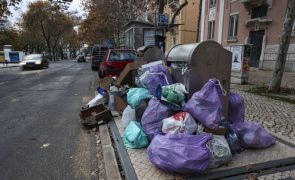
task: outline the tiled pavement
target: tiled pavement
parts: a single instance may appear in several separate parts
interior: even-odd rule
[[[146,149],[127,149],[128,154],[132,163],[136,173],[139,180],[158,180],[156,179],[162,180],[166,180],[175,179],[175,175],[172,175],[174,174],[164,172],[158,169],[150,163],[147,156]],[[121,122],[121,118],[119,115],[119,117],[115,119],[117,126],[121,135],[123,136],[123,133],[124,129]]]
[[[244,91],[251,86],[232,85],[230,90],[240,94],[244,97],[245,101],[246,115],[246,119],[249,120],[255,121],[260,123],[270,131],[281,135],[285,137],[295,144],[295,105],[265,97],[255,95]],[[142,149],[138,150],[127,150],[139,180],[154,179],[182,179],[180,175],[174,174],[166,173],[158,169],[151,164],[147,158],[146,149]],[[282,172],[259,177],[258,179],[265,180],[293,179],[295,179],[295,170],[290,171]],[[254,84],[256,83],[261,84],[263,80],[255,82],[255,73],[259,74],[263,73],[267,73],[266,75],[264,74],[264,82],[269,79],[271,73],[265,72],[255,71],[250,78],[250,82]],[[285,85],[290,86],[290,82],[294,82],[295,76],[291,73],[288,74],[289,79],[284,78]],[[121,125],[120,120],[118,117],[116,120],[119,130],[123,135],[123,128]],[[292,83],[291,86],[295,85]]]
[[[290,180],[295,179],[295,170],[290,171],[282,172],[281,172],[269,175],[258,177],[258,180],[285,180],[283,179]]]
[[[262,124],[271,131],[282,135],[288,138],[295,143],[295,105],[294,105],[265,97],[258,96],[254,94],[248,93],[242,90],[244,87],[233,85],[231,90],[237,92],[243,96],[245,100],[246,115],[246,119],[250,120],[254,120]],[[151,164],[147,158],[146,149],[142,149],[136,150],[128,149],[127,151],[133,164],[139,180],[143,180],[152,179],[154,180],[159,179],[163,180],[168,179],[181,179],[181,176],[174,174],[164,172],[158,169]],[[259,177],[258,179],[265,180],[276,180],[283,179],[291,177],[295,179],[295,170],[291,171],[283,172]],[[117,119],[117,125],[122,135],[124,128],[121,126],[120,119]]]
[[[243,91],[240,87],[236,85],[232,85],[232,91],[236,92],[243,96],[245,101],[246,119],[249,120],[255,121],[260,123],[269,130],[273,132],[284,136],[295,142],[295,104],[292,104],[277,100],[272,99],[267,97],[260,96],[250,93]]]

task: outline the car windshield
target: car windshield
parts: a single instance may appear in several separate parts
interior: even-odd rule
[[[40,60],[42,56],[42,55],[37,54],[39,55],[34,54],[36,55],[29,55],[24,58],[24,60]]]
[[[118,50],[117,50],[116,51],[112,51],[110,54],[110,61],[132,61],[137,59],[137,55],[135,51]]]

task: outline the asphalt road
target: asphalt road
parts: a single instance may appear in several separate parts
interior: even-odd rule
[[[90,63],[77,63],[74,61],[51,63],[49,69],[39,70],[20,71],[19,67],[7,68],[0,68],[0,176],[0,180],[8,180],[20,179],[24,180],[45,179],[97,179],[96,170],[98,169],[96,155],[96,139],[94,133],[90,133],[83,129],[79,121],[78,113],[82,105],[94,95],[97,83],[97,73],[91,71]]]

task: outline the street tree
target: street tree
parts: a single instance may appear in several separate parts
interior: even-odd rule
[[[42,33],[38,31],[34,31],[22,30],[19,32],[20,36],[20,41],[19,41],[21,49],[26,52],[30,53],[34,53],[34,52],[38,53],[42,53],[47,50],[47,47],[43,37]]]
[[[85,40],[87,44],[92,45],[100,41],[107,39],[118,39],[121,30],[129,21],[134,20],[144,20],[144,13],[146,9],[146,4],[139,0],[111,0],[107,1],[99,0],[86,0],[83,5],[86,11],[89,11],[88,15],[81,25],[80,32],[81,30],[80,37]]]
[[[1,29],[0,32],[0,47],[3,47],[3,45],[7,45],[8,44],[13,46],[15,50],[16,49],[20,49],[21,48],[20,41],[20,35],[18,31],[12,27],[8,27],[10,28]]]
[[[22,0],[0,0],[0,19],[5,18],[10,15],[11,15],[10,7],[15,7],[13,8],[18,9],[18,7],[17,7]],[[69,5],[72,1],[73,0],[48,0],[49,2],[62,9],[67,9]]]
[[[72,57],[74,57],[76,53],[80,48],[81,44],[78,37],[78,33],[73,29],[70,30],[66,32],[62,37],[58,46],[61,59],[64,59],[64,49],[65,49],[69,50],[71,58]]]
[[[28,10],[23,16],[22,29],[30,35],[38,34],[36,35],[43,35],[41,40],[45,41],[47,48],[48,54],[56,60],[56,56],[59,44],[62,37],[66,32],[72,31],[74,25],[71,17],[67,14],[48,2],[40,1],[29,4]]]
[[[289,46],[291,34],[292,34],[292,28],[294,23],[295,15],[295,0],[288,0],[287,10],[286,13],[285,20],[284,20],[282,32],[280,40],[279,50],[275,65],[271,82],[268,88],[269,92],[278,92],[280,91],[281,83],[285,67],[287,54]]]

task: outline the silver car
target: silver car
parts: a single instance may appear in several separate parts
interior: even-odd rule
[[[49,68],[49,60],[42,55],[43,54],[33,54],[25,56],[23,61],[20,62],[20,65],[23,70],[27,68]]]

